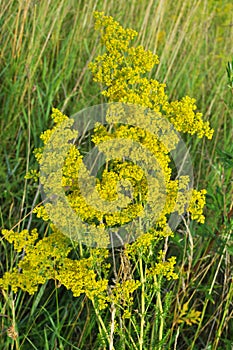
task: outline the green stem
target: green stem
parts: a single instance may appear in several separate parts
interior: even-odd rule
[[[141,316],[140,329],[139,348],[141,350],[143,350],[143,340],[144,334],[145,316],[145,283],[146,281],[143,269],[142,259],[140,256],[139,262],[140,274],[140,278],[142,287],[141,298]]]
[[[155,274],[154,278],[157,289],[158,287],[157,298],[157,305],[159,312],[159,342],[161,342],[163,338],[164,322],[163,311],[163,307],[161,298],[160,287],[160,282],[157,281],[156,275]],[[161,350],[161,346],[159,344],[158,350]]]
[[[93,299],[92,302],[97,318],[99,322],[100,327],[101,325],[100,331],[102,327],[102,329],[105,334],[107,340],[110,347],[110,337],[106,328],[103,320],[100,314],[98,307],[95,306],[95,303]],[[115,349],[112,345],[111,350],[115,350]]]

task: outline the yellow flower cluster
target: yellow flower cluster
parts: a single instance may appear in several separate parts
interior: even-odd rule
[[[98,145],[100,149],[108,158],[108,154],[110,147],[110,140],[116,139],[120,143],[120,138],[126,138],[130,140],[136,141],[143,145],[154,154],[161,170],[165,184],[166,195],[164,208],[162,209],[157,222],[158,226],[164,229],[167,221],[165,217],[176,210],[179,214],[183,214],[189,201],[191,195],[188,186],[190,180],[188,176],[180,176],[179,180],[171,180],[171,176],[170,159],[168,155],[168,151],[173,148],[176,141],[175,140],[166,147],[156,136],[150,134],[143,129],[126,125],[121,125],[112,132],[109,132],[106,127],[97,124],[92,139],[96,145]],[[140,198],[141,204],[145,203],[148,199],[147,195],[148,191],[148,186],[146,177],[142,169],[135,165],[126,162],[122,163],[121,161],[112,163],[112,171],[110,172],[104,171],[104,176],[102,177],[107,179],[107,175],[109,173],[108,180],[104,182],[105,195],[104,198],[111,198],[112,195],[116,196],[116,191],[117,183],[123,178],[129,180],[132,187],[134,195],[133,198]],[[129,146],[125,148],[122,146],[120,151],[116,154],[127,154]],[[147,158],[146,154],[140,154],[139,159],[143,160],[146,165],[147,162]],[[153,188],[154,197],[158,194],[159,188]],[[105,147],[102,146],[102,142],[109,141]],[[120,214],[125,215],[124,211]],[[101,188],[99,184],[97,188]],[[118,222],[122,224],[122,220]]]
[[[102,37],[104,43],[107,43],[108,47],[108,51],[110,51],[110,52],[115,49],[116,46],[119,51],[121,50],[125,50],[128,45],[128,42],[134,38],[137,34],[137,32],[131,29],[124,29],[110,16],[106,16],[105,17],[104,12],[100,12],[96,11],[95,13],[94,11],[95,23],[95,30],[100,30]]]
[[[178,131],[185,132],[192,134],[197,133],[199,138],[205,136],[211,139],[213,134],[213,129],[210,128],[209,123],[202,120],[202,114],[193,112],[196,110],[195,100],[187,96],[178,101],[168,102],[168,97],[165,92],[166,85],[160,83],[156,80],[143,77],[144,73],[151,71],[154,65],[159,63],[158,57],[150,51],[146,51],[142,46],[134,47],[129,46],[130,41],[138,34],[134,31],[122,28],[118,22],[111,17],[105,16],[103,12],[95,12],[96,25],[95,28],[100,32],[102,40],[106,48],[106,52],[102,55],[98,56],[89,66],[93,74],[94,81],[101,83],[103,87],[102,94],[107,97],[109,101],[128,103],[145,106],[163,115],[170,120]]]
[[[92,190],[87,192],[86,199],[81,190],[79,181],[81,173],[83,180],[90,175],[83,164],[82,152],[66,141],[77,137],[77,133],[70,130],[73,121],[56,109],[51,112],[55,124],[53,128],[44,132],[41,136],[44,146],[35,150],[36,159],[45,173],[56,164],[63,171],[50,171],[48,177],[40,173],[41,183],[53,194],[65,194],[70,206],[84,222],[89,224],[90,243],[110,245],[109,238],[105,231],[105,227],[120,226],[129,223],[136,218],[144,219],[146,203],[158,221],[151,227],[149,221],[147,233],[137,232],[139,236],[135,242],[126,245],[125,255],[135,260],[137,254],[149,258],[153,253],[152,248],[163,238],[173,235],[167,224],[169,214],[176,212],[183,214],[191,196],[188,209],[193,219],[204,223],[203,209],[206,191],[188,190],[189,177],[183,176],[176,180],[171,180],[172,170],[170,164],[169,153],[174,150],[179,140],[166,121],[171,122],[178,131],[211,138],[213,133],[208,123],[203,121],[201,113],[196,113],[195,100],[187,96],[178,101],[169,102],[165,90],[165,85],[153,79],[149,79],[143,76],[159,63],[158,57],[150,51],[146,51],[142,46],[130,47],[130,42],[137,34],[134,30],[122,28],[118,22],[101,12],[95,12],[96,28],[100,33],[107,52],[98,56],[89,66],[93,74],[94,81],[101,83],[104,88],[102,94],[110,101],[143,106],[143,110],[138,109],[129,114],[126,125],[122,125],[117,116],[126,115],[123,107],[114,112],[114,107],[107,117],[110,128],[96,124],[91,140],[106,156],[106,167]],[[122,303],[126,306],[132,304],[132,294],[140,285],[139,281],[131,279],[119,283],[108,293],[108,275],[110,266],[106,262],[108,250],[93,249],[87,259],[73,260],[67,257],[72,248],[70,239],[61,233],[54,225],[50,225],[53,233],[37,242],[38,236],[36,229],[30,233],[24,229],[20,234],[13,231],[3,230],[3,235],[15,248],[17,252],[25,251],[25,256],[11,272],[7,272],[0,280],[0,287],[7,289],[10,284],[15,292],[20,288],[32,294],[36,291],[39,283],[44,283],[49,279],[55,279],[72,291],[75,297],[84,292],[100,309],[106,307],[107,302]],[[148,265],[147,277],[163,276],[169,279],[176,279],[178,275],[174,272],[175,256],[165,260],[164,252],[160,252],[157,264]],[[55,208],[56,213],[51,212],[51,203],[37,207],[34,211],[43,221],[48,221],[50,213],[57,214],[60,223],[67,224],[65,214],[59,206]],[[51,137],[54,141],[55,153],[46,158],[46,150],[50,145]],[[117,139],[118,147],[113,161],[111,156]],[[158,176],[153,183],[151,175],[154,171]],[[62,130],[63,139],[59,138]],[[156,161],[151,162],[151,155]],[[144,167],[149,170],[147,175]],[[124,315],[129,318],[129,312]],[[30,176],[37,175],[32,172]],[[133,119],[137,120],[136,126]]]
[[[203,214],[203,209],[205,205],[205,196],[207,192],[205,189],[198,191],[194,189],[192,192],[192,195],[189,203],[188,210],[191,214],[191,219],[204,224],[205,218]]]
[[[65,186],[70,186],[73,188],[71,189],[77,188],[78,179],[80,167],[82,163],[82,156],[79,151],[75,145],[72,145],[66,158],[63,167],[62,186],[67,187]]]
[[[127,244],[126,246],[125,253],[127,257],[130,257],[134,259],[137,254],[146,255],[148,256],[151,250],[153,241],[157,242],[160,238],[156,237],[157,236],[153,233],[148,233],[145,233],[138,237],[136,241],[131,244]]]
[[[200,139],[204,136],[211,140],[214,130],[210,128],[209,123],[202,120],[202,113],[195,113],[196,108],[197,108],[195,104],[196,100],[185,95],[180,101],[174,101],[164,106],[164,109],[166,113],[168,118],[172,123],[178,131],[186,132],[192,135],[196,133]]]
[[[163,259],[165,259],[165,255],[163,251],[160,251],[158,257],[158,263],[155,264],[155,266],[148,269],[147,274],[148,277],[152,276],[154,277],[159,276],[163,276],[167,278],[168,280],[173,279],[178,279],[178,277],[177,273],[174,272],[174,266],[176,262],[176,257],[173,256],[166,261]]]
[[[49,216],[44,206],[42,205],[35,207],[35,210],[34,208],[33,213],[35,213],[38,218],[42,218],[43,221],[47,221],[49,220]]]
[[[37,170],[33,169],[32,169],[30,170],[26,173],[26,174],[24,178],[27,179],[33,179],[35,183],[36,182],[37,182],[39,178],[39,172]]]
[[[132,293],[133,295],[134,291],[138,289],[141,284],[141,282],[137,280],[133,280],[131,279],[129,280],[124,281],[121,283],[116,283],[110,295],[109,299],[116,304],[120,304],[120,305],[129,307],[132,303],[133,302],[133,298]]]
[[[23,249],[27,249],[27,247],[32,246],[37,239],[38,238],[38,234],[36,229],[33,229],[30,234],[29,231],[26,229],[17,234],[12,230],[8,230],[4,229],[3,228],[2,233],[4,237],[9,243],[14,244],[14,248],[17,252],[21,252]]]
[[[165,90],[166,86],[153,79],[147,79],[143,74],[151,70],[155,64],[159,63],[158,57],[151,52],[146,50],[141,46],[135,48],[130,46],[130,41],[133,37],[127,36],[127,30],[121,27],[119,23],[114,21],[112,17],[105,16],[103,12],[95,12],[96,24],[96,29],[100,31],[102,41],[106,47],[106,51],[102,56],[98,56],[95,61],[88,66],[92,71],[94,80],[102,84],[103,88],[102,94],[107,97],[108,101],[121,102],[128,104],[135,104],[147,107],[156,112],[158,116],[163,116],[174,125],[177,131],[193,134],[197,133],[198,137],[212,137],[213,131],[210,127],[208,122],[203,122],[201,113],[195,113],[196,108],[195,99],[186,96],[179,101],[175,101],[169,102]],[[171,175],[170,160],[168,154],[176,146],[177,140],[170,132],[170,140],[164,139],[146,131],[144,127],[138,127],[127,125],[118,125],[112,117],[113,127],[110,132],[103,125],[97,125],[92,140],[96,145],[100,145],[101,150],[106,153],[109,150],[101,148],[101,142],[122,138],[127,138],[140,143],[148,149],[155,155],[163,174],[166,187],[166,202],[157,222],[157,226],[164,232],[167,220],[166,215],[176,211],[180,214],[184,213],[190,198],[190,192],[188,189],[189,178],[185,175],[178,180],[171,180]],[[202,213],[203,208],[203,204],[199,199],[198,204],[194,205],[194,196],[188,209],[194,218],[200,222],[204,222]],[[141,196],[141,203],[148,199],[146,195],[147,191],[146,182],[140,184]],[[109,187],[115,188],[115,183],[109,181]],[[146,125],[147,121],[145,115],[141,126]],[[124,45],[118,43],[118,38],[125,41]],[[133,190],[137,192],[135,183],[133,183]],[[155,194],[159,189],[154,189]]]
[[[42,133],[40,137],[44,144],[45,145],[47,145],[50,140],[51,136],[53,135],[55,131],[59,129],[59,126],[63,125],[63,128],[72,126],[73,121],[70,119],[60,111],[58,109],[54,108],[53,107],[51,117],[54,121],[55,124],[53,128],[45,131],[45,132]],[[33,153],[34,153],[37,160],[40,165],[42,161],[42,156],[44,149],[44,147],[39,147],[41,148],[36,148]]]
[[[4,236],[10,243],[14,243],[14,247],[16,251],[21,252],[23,248],[25,252],[24,258],[18,264],[18,268],[13,268],[12,272],[6,272],[0,280],[0,287],[6,289],[10,286],[15,293],[20,288],[30,294],[34,294],[37,290],[39,284],[43,284],[50,279],[55,279],[73,291],[74,296],[78,296],[84,292],[92,301],[95,297],[102,307],[106,306],[108,280],[104,278],[97,279],[97,273],[95,270],[101,266],[106,275],[110,265],[102,262],[108,257],[108,250],[97,250],[92,251],[90,257],[79,260],[72,260],[66,257],[72,249],[71,243],[69,239],[58,231],[54,225],[51,225],[53,233],[35,243],[38,237],[37,229],[33,229],[31,233],[26,229],[19,233],[13,231],[3,230],[2,232]]]
[[[35,245],[35,242],[38,237],[37,231],[34,229],[30,234],[27,229],[19,233],[11,231],[3,230],[4,237],[11,243],[14,243],[15,249],[19,252],[24,248],[25,256],[18,264],[18,268],[13,268],[13,272],[6,272],[0,282],[1,287],[6,289],[10,284],[13,291],[17,292],[18,288],[28,292],[30,295],[38,290],[38,284],[43,284],[49,279],[55,277],[55,271],[56,265],[60,263],[63,258],[70,252],[71,248],[68,243],[69,242],[68,238],[63,235],[56,230],[53,234],[40,240]]]
[[[84,292],[91,301],[97,299],[100,309],[101,309],[107,306],[106,302],[108,299],[107,294],[108,280],[100,278],[101,279],[97,280],[97,274],[95,270],[94,272],[92,258],[83,259],[79,260],[72,260],[67,258],[63,260],[62,266],[59,269],[55,276],[56,279],[68,289],[70,289],[75,297],[79,296]]]
[[[109,141],[104,149],[101,143],[105,141],[108,141],[116,139],[120,141],[119,139],[123,138],[134,141],[139,143],[151,152],[155,157],[159,165],[162,169],[165,179],[169,181],[170,180],[171,170],[169,166],[170,160],[168,153],[174,146],[176,144],[177,140],[173,134],[169,135],[170,139],[170,145],[166,144],[166,140],[163,142],[155,135],[142,128],[137,127],[133,127],[129,125],[121,125],[111,132],[109,132],[105,126],[96,125],[92,139],[95,144],[98,145],[102,152],[104,151],[107,157],[110,143]],[[146,152],[144,155],[141,151],[138,156],[138,159],[145,162],[145,164],[148,162]],[[121,154],[129,152],[129,149],[121,149]]]

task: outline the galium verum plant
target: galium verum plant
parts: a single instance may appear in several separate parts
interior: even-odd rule
[[[103,336],[102,340],[111,343],[113,338],[112,333],[127,337],[124,333],[128,322],[132,323],[135,329],[135,334],[131,340],[142,349],[145,344],[145,325],[151,324],[151,310],[156,311],[158,322],[153,325],[151,331],[160,343],[163,342],[164,320],[170,304],[169,292],[162,303],[161,288],[164,281],[177,278],[177,274],[174,270],[175,256],[166,260],[166,252],[160,248],[164,239],[174,234],[168,226],[168,216],[174,212],[181,214],[187,211],[191,214],[191,218],[200,223],[204,222],[203,210],[206,191],[189,189],[189,176],[182,176],[178,179],[174,176],[169,154],[178,141],[174,134],[163,140],[143,127],[135,126],[132,119],[127,125],[119,122],[116,117],[117,113],[124,115],[124,106],[139,106],[138,125],[146,125],[153,112],[158,116],[172,124],[177,132],[186,133],[211,139],[213,134],[208,122],[203,121],[202,114],[196,111],[195,99],[185,96],[180,100],[170,101],[165,91],[166,85],[145,76],[160,61],[156,55],[140,46],[134,47],[129,44],[137,35],[136,31],[124,28],[110,16],[106,16],[101,12],[94,12],[95,28],[100,34],[102,43],[105,47],[105,52],[97,57],[89,65],[94,81],[100,84],[102,93],[107,102],[122,103],[122,108],[116,112],[113,104],[111,112],[107,117],[110,127],[97,123],[91,136],[91,141],[107,154],[106,165],[101,174],[96,180],[96,192],[101,199],[107,200],[110,204],[119,198],[118,183],[133,189],[131,199],[124,197],[120,198],[123,210],[114,212],[105,210],[89,205],[80,190],[78,182],[80,171],[84,173],[82,147],[78,149],[75,144],[71,144],[63,165],[61,182],[70,206],[84,222],[88,222],[95,241],[95,248],[84,248],[80,245],[75,244],[50,221],[50,203],[37,206],[34,211],[39,218],[49,223],[50,233],[39,240],[37,229],[18,231],[3,229],[2,233],[5,239],[14,244],[15,251],[19,253],[24,251],[24,256],[12,270],[6,272],[0,280],[0,287],[8,290],[9,285],[15,293],[19,288],[32,294],[37,291],[39,285],[50,279],[56,280],[72,292],[75,298],[84,293],[92,301]],[[124,144],[117,158],[112,161],[103,142],[116,140],[127,139],[140,144],[154,155],[162,172],[166,190],[164,205],[155,223],[147,232],[138,234],[134,242],[125,244],[120,251],[119,258],[114,267],[110,264],[112,251],[108,249],[111,243],[109,237],[105,232],[105,227],[118,227],[128,223],[138,217],[143,217],[144,209],[148,199],[149,187],[144,171],[132,161],[124,160]],[[43,159],[43,152],[51,137],[60,128],[68,128],[72,126],[72,120],[58,110],[54,108],[51,116],[54,122],[53,128],[46,131],[40,136],[44,144],[41,148],[35,150],[36,159],[41,166]],[[115,318],[121,320],[110,330],[109,325],[105,325],[100,312],[110,312],[109,304],[114,312]],[[74,248],[80,251],[80,259],[74,261],[70,254]],[[135,295],[140,301],[140,311],[133,314]],[[32,170],[27,174],[28,178],[37,178],[41,176],[40,172]],[[155,186],[153,192],[155,197],[161,195],[159,188]],[[105,241],[105,248],[100,249]],[[142,109],[148,113],[141,114]],[[159,127],[152,123],[151,127]],[[156,205],[152,200],[151,205]]]

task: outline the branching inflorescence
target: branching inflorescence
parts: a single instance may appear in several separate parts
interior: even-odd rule
[[[91,138],[92,142],[101,148],[102,142],[127,138],[132,142],[139,143],[154,155],[162,172],[166,191],[164,205],[156,220],[156,224],[130,244],[125,245],[124,254],[129,264],[142,261],[146,262],[145,266],[138,264],[139,274],[129,274],[119,280],[109,289],[109,273],[110,269],[108,247],[110,240],[105,233],[105,227],[118,227],[144,215],[144,208],[148,198],[148,186],[147,179],[142,169],[131,161],[124,161],[119,154],[119,159],[111,160],[107,158],[107,164],[100,177],[96,179],[96,189],[100,198],[110,203],[119,199],[118,184],[133,189],[131,198],[124,196],[120,198],[123,210],[116,212],[106,212],[87,203],[79,188],[78,181],[83,159],[82,151],[71,144],[62,168],[62,188],[68,189],[67,198],[72,209],[93,228],[93,236],[97,227],[96,247],[89,250],[89,257],[76,260],[67,257],[73,248],[70,239],[61,233],[54,224],[50,224],[52,234],[39,240],[37,230],[17,232],[10,230],[2,230],[3,237],[13,244],[17,252],[24,250],[25,256],[11,272],[7,272],[0,280],[0,287],[6,289],[10,285],[15,293],[19,288],[31,294],[35,293],[39,285],[50,279],[56,280],[72,291],[75,298],[84,292],[100,310],[110,303],[119,304],[125,311],[125,317],[130,317],[130,306],[133,302],[132,296],[136,289],[144,291],[146,280],[157,289],[161,278],[176,279],[178,275],[174,272],[175,256],[166,260],[163,252],[157,249],[157,258],[155,254],[157,245],[166,237],[174,235],[167,224],[169,216],[174,212],[181,214],[188,210],[193,220],[204,223],[203,209],[206,191],[193,190],[188,187],[189,179],[186,175],[178,179],[174,178],[169,154],[175,147],[178,141],[174,133],[162,140],[154,134],[129,122],[127,126],[117,122],[112,114],[109,118],[110,127],[96,123]],[[138,34],[133,30],[124,28],[111,17],[105,15],[101,12],[95,12],[95,29],[100,33],[102,42],[106,49],[105,53],[99,56],[89,65],[94,81],[101,84],[103,95],[109,103],[117,103],[142,106],[148,115],[138,115],[139,125],[146,125],[152,112],[156,113],[157,119],[166,120],[173,125],[176,131],[211,139],[213,134],[208,122],[204,122],[201,113],[196,112],[195,99],[185,96],[179,101],[169,101],[165,91],[165,84],[153,79],[145,77],[159,61],[158,57],[150,51],[146,51],[142,46],[134,47],[129,44]],[[57,128],[70,119],[58,110],[53,108],[52,116],[55,126],[41,135],[44,146],[35,151],[37,161],[41,165],[44,148]],[[37,207],[34,211],[41,220],[50,221],[46,205]],[[159,187],[154,186],[153,191],[155,197],[161,195]],[[99,249],[98,238],[102,245],[104,240],[106,248]],[[36,171],[32,171],[28,176],[34,177]],[[102,145],[102,151],[109,152]]]

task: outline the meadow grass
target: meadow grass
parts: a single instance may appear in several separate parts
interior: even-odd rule
[[[51,126],[50,115],[53,106],[71,115],[85,107],[105,102],[97,84],[93,82],[87,64],[101,51],[97,35],[94,31],[92,12],[97,9],[112,16],[125,27],[133,28],[139,32],[135,45],[139,44],[159,55],[160,63],[150,76],[167,83],[168,96],[173,99],[188,95],[197,99],[197,107],[215,130],[213,139],[207,142],[190,137],[185,138],[190,150],[194,167],[195,187],[207,189],[206,221],[203,225],[185,222],[168,244],[172,256],[176,254],[180,280],[168,283],[166,289],[174,292],[166,328],[167,336],[165,349],[233,349],[233,332],[232,227],[232,169],[233,165],[232,154],[233,107],[232,90],[227,87],[226,64],[232,60],[233,20],[233,6],[231,0],[216,1],[212,0],[176,1],[92,1],[70,0],[38,1],[34,0],[16,1],[1,1],[0,7],[1,39],[1,89],[0,93],[1,113],[0,184],[1,188],[0,227],[5,228],[15,227],[19,229],[38,227],[42,236],[46,229],[30,212],[39,199],[36,186],[29,180],[24,179],[25,173],[36,164],[32,151],[40,145],[39,134]],[[91,304],[84,295],[75,299],[70,292],[50,282],[40,287],[38,294],[31,297],[21,291],[16,295],[2,291],[0,300],[1,326],[0,349],[104,349],[98,336],[98,321]],[[195,309],[201,310],[200,323],[190,325],[186,323],[176,324],[182,307],[187,301]],[[11,269],[17,258],[12,246],[1,239],[1,274]],[[128,328],[129,335],[120,349],[135,349],[132,343],[126,341],[135,332],[131,323]],[[106,313],[101,316],[104,323],[109,321]],[[145,345],[144,349],[155,349],[150,345]]]

